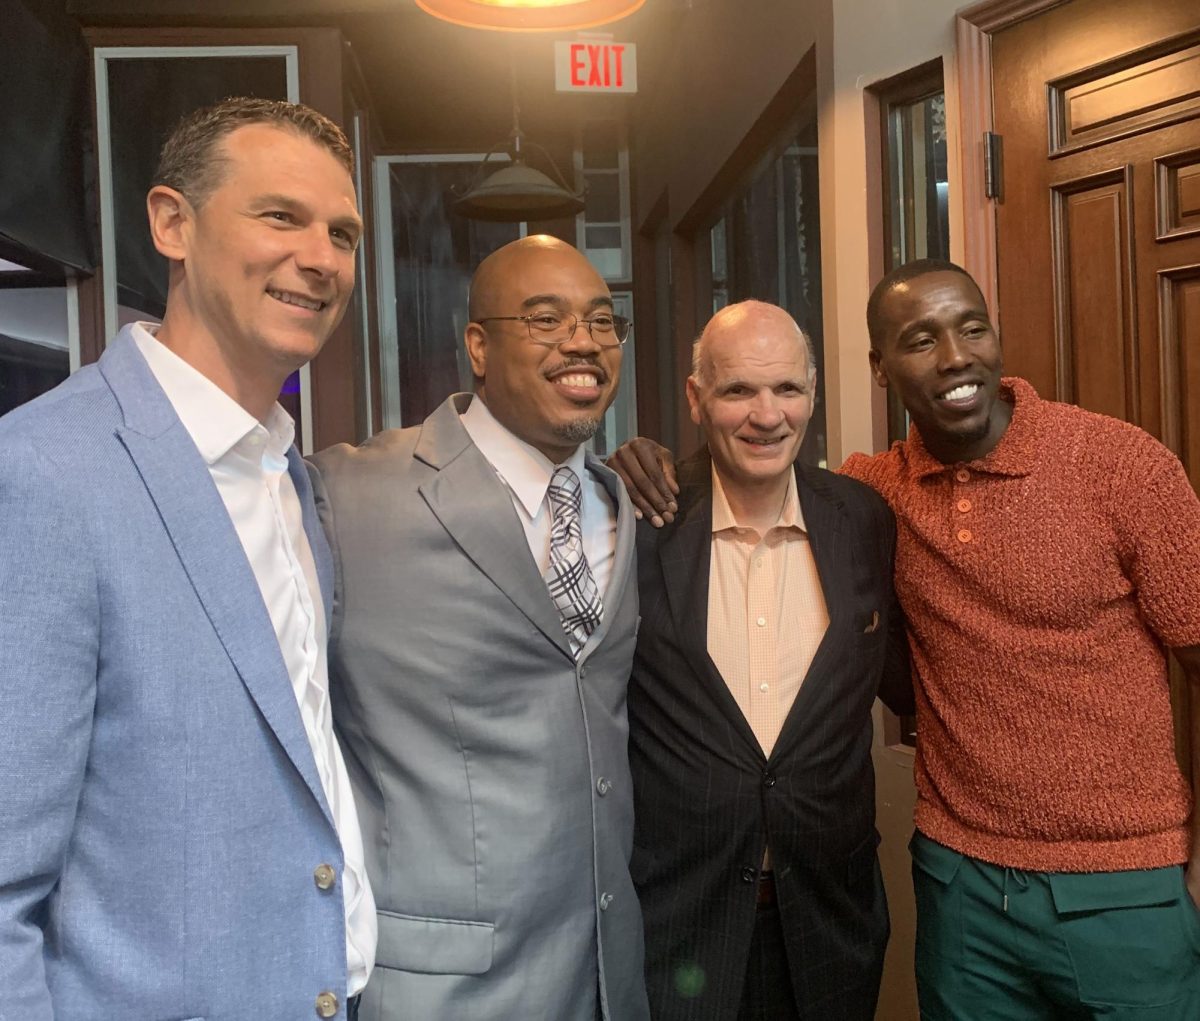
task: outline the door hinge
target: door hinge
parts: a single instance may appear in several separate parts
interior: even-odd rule
[[[984,164],[984,186],[986,198],[997,199],[1001,197],[1003,177],[1002,135],[986,130],[983,134]]]

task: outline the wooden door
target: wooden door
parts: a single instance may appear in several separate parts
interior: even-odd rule
[[[1042,394],[1139,424],[1177,453],[1200,491],[1200,3],[1195,0],[1073,0],[992,35],[994,124],[1003,141],[1003,186],[997,213],[998,287],[1006,370],[1029,379]],[[1200,786],[1200,704],[1192,705],[1176,670],[1173,677],[1180,762]]]

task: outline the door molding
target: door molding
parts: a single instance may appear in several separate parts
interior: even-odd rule
[[[956,15],[956,76],[959,99],[959,133],[964,242],[964,266],[978,282],[996,325],[999,321],[995,200],[986,197],[984,190],[984,133],[993,130],[991,37],[994,33],[1068,2],[1064,0],[983,0],[958,11]]]

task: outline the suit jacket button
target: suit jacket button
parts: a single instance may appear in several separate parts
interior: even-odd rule
[[[323,891],[329,890],[334,886],[336,879],[336,873],[333,867],[323,862],[314,869],[314,880],[317,888]]]
[[[602,797],[608,793],[612,785],[608,779],[602,776],[597,781],[596,787],[598,794]]]
[[[743,882],[747,884],[754,883],[758,877],[758,870],[750,866],[746,866],[741,871],[741,878]]]
[[[331,992],[327,991],[323,991],[317,997],[315,1003],[317,1016],[324,1019],[332,1018],[337,1015],[339,1008],[339,1002],[337,996]]]
[[[763,778],[763,782],[764,786],[770,788],[776,786],[776,777],[770,773],[764,773]]]
[[[612,902],[614,897],[610,893],[604,892],[599,899],[599,906],[601,911],[606,911]]]

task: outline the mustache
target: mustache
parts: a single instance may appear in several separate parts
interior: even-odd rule
[[[596,374],[598,383],[602,385],[609,381],[609,373],[596,361],[581,357],[568,357],[561,360],[552,365],[544,366],[541,371],[543,376],[548,379],[577,368],[584,368]]]

